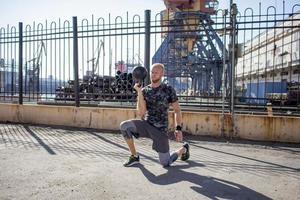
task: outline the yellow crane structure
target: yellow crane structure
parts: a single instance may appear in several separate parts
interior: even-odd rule
[[[160,62],[165,64],[168,83],[176,87],[176,77],[192,77],[192,86],[194,90],[207,92],[212,89],[215,92],[219,92],[221,87],[222,74],[223,66],[224,46],[216,31],[211,27],[214,23],[210,16],[216,14],[216,10],[218,5],[218,0],[164,0],[164,2],[166,9],[161,12],[161,21],[163,42],[156,52],[152,59],[152,62]]]

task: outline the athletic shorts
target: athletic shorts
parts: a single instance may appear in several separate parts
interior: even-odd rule
[[[120,128],[122,133],[125,138],[132,138],[133,135],[136,138],[142,137],[151,138],[153,142],[152,147],[154,150],[160,153],[168,153],[169,151],[169,139],[167,133],[163,132],[157,128],[147,122],[147,121],[139,119],[133,119],[125,121],[124,121],[120,124]]]

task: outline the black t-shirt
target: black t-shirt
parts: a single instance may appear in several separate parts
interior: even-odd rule
[[[176,92],[173,87],[170,86],[163,83],[158,87],[157,88],[153,88],[149,85],[143,88],[142,91],[146,104],[147,112],[145,116],[145,120],[149,122],[149,123],[165,133],[167,133],[168,129],[168,116],[169,104],[172,103],[176,102],[178,99]]]

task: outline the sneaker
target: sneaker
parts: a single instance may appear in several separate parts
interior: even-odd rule
[[[189,145],[186,141],[183,145],[183,147],[187,148],[186,149],[186,152],[182,154],[181,159],[183,161],[184,161],[188,160],[190,156]]]
[[[139,163],[139,156],[135,157],[137,156],[131,155],[128,160],[128,161],[123,164],[123,166],[128,167],[129,167],[135,164]]]

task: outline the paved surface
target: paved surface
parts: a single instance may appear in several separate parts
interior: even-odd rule
[[[238,141],[232,142],[220,141],[212,139],[192,137],[187,138],[191,144],[191,160],[187,162],[177,161],[172,167],[163,168],[158,164],[156,153],[151,150],[151,141],[145,138],[136,142],[141,156],[141,164],[135,167],[127,168],[123,167],[122,163],[128,156],[127,148],[120,134],[116,134],[88,129],[72,129],[61,127],[38,126],[17,124],[0,124],[0,199],[108,199],[126,199],[130,200],[147,199],[249,199],[300,199],[300,145],[267,144]],[[179,143],[171,141],[171,145],[173,149],[180,147]]]

